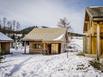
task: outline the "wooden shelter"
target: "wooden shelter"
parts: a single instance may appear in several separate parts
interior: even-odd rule
[[[25,41],[29,41],[29,53],[42,53],[51,54],[55,54],[63,52],[64,50],[65,45],[66,41],[66,36],[65,38],[66,33],[66,29],[64,28],[35,28],[22,39]]]
[[[103,56],[103,6],[98,7],[94,6],[95,7],[87,7],[85,13],[84,29],[83,31],[85,35],[84,40],[84,49],[85,53],[89,54],[93,54],[98,56],[99,58],[102,54]]]
[[[12,39],[8,37],[4,34],[0,32],[0,55],[5,54],[11,53],[10,52],[10,44],[14,41]]]

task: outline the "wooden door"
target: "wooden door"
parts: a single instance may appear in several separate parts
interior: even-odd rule
[[[54,54],[59,53],[59,49],[58,51],[59,47],[59,44],[58,43],[56,44],[51,44],[51,53]]]

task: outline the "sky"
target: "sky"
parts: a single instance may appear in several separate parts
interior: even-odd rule
[[[82,33],[83,33],[83,27],[85,12],[85,8],[89,6],[103,6],[103,0],[0,0],[0,18],[7,17],[8,20],[16,20],[20,22],[21,24],[21,28],[23,28],[35,25],[40,26],[57,27],[57,25],[59,21],[59,19],[66,17],[70,23],[71,26],[73,30],[73,32]]]

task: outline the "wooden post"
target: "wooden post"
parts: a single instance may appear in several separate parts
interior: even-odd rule
[[[26,41],[24,41],[24,52],[26,55]]]
[[[83,52],[86,53],[87,52],[86,45],[87,47],[86,43],[87,41],[86,40],[86,36],[84,36],[83,39]]]
[[[45,50],[45,46],[44,48],[45,44],[43,41],[42,46],[42,54],[44,54]]]
[[[90,52],[92,55],[92,35],[90,35]]]
[[[96,52],[97,56],[97,61],[99,61],[100,51],[100,27],[98,22],[97,27],[97,54]]]
[[[44,42],[43,49],[44,49],[43,53],[45,53],[45,44]]]

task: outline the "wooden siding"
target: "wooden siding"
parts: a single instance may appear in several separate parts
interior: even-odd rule
[[[35,41],[33,42],[29,42],[29,53],[43,53],[52,54],[56,54],[61,53],[62,44],[61,46],[62,43],[58,42],[60,43],[55,42],[51,43],[49,42],[50,43],[45,42],[47,43],[43,42],[39,42]],[[35,44],[41,44],[42,47],[40,48],[34,48],[33,45]]]
[[[42,53],[42,48],[36,49],[38,48],[33,48],[33,45],[36,44],[43,44],[40,42],[29,42],[29,53]]]

